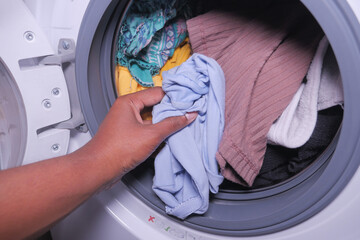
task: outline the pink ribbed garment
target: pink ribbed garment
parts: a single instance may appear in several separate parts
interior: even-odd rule
[[[242,17],[238,14],[218,10],[214,10],[187,21],[187,26],[193,51],[214,58],[221,66],[226,76],[226,93],[225,130],[216,157],[224,177],[234,182],[251,186],[261,167],[266,149],[267,140],[266,136],[272,124],[284,110],[299,87],[307,71],[321,36],[321,31],[314,22],[302,19],[294,31],[295,22],[299,22],[299,15],[293,14],[285,14],[290,17],[284,17],[284,10],[278,14],[274,11],[259,18],[246,16]]]

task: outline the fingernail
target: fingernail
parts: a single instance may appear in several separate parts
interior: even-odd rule
[[[192,121],[197,117],[198,113],[196,112],[189,112],[191,113],[186,113],[185,116],[188,120],[188,121]]]

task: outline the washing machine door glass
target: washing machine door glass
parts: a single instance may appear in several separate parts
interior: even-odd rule
[[[22,98],[13,78],[3,61],[0,58],[0,169],[5,169],[17,166],[21,164],[24,155],[26,142],[26,119],[24,105],[23,106]]]

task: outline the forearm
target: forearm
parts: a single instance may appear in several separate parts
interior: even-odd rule
[[[94,154],[86,154],[88,146],[79,151],[69,155],[28,165],[20,168],[15,168],[0,172],[0,239],[20,239],[38,232],[60,219],[83,202],[112,178],[111,173],[106,165],[106,160],[103,156]]]

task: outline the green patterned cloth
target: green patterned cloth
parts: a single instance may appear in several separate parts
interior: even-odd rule
[[[128,68],[131,74],[138,83],[145,87],[149,87],[153,86],[152,76],[157,75],[161,68],[172,55],[181,42],[187,37],[185,18],[189,13],[186,5],[186,1],[176,2],[176,0],[158,0],[154,1],[144,0],[136,0],[130,8],[126,18],[123,23],[120,29],[117,57],[117,63]]]

